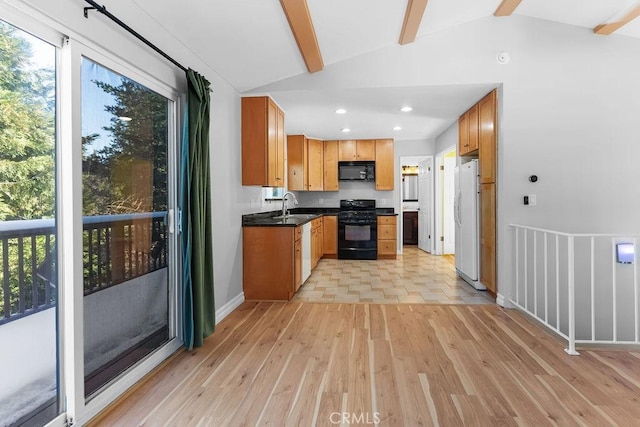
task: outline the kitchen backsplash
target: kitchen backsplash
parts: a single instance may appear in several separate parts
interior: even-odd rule
[[[315,207],[339,207],[340,199],[376,199],[376,207],[393,207],[393,191],[375,191],[373,183],[359,182],[341,182],[339,192],[297,192],[297,196],[300,206]]]

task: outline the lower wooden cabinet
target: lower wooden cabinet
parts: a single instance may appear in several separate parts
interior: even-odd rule
[[[265,300],[290,300],[293,296],[301,281],[297,276],[299,270],[301,275],[301,251],[299,252],[300,260],[296,251],[296,237],[302,233],[297,231],[299,227],[243,227],[243,287],[245,299],[250,300],[254,299]]]
[[[322,217],[314,219],[311,223],[311,269],[313,270],[317,265],[320,259],[323,255],[323,221]]]
[[[396,216],[392,216],[378,216],[377,221],[377,247],[378,259],[395,259],[397,252],[397,220]]]
[[[323,248],[324,256],[330,258],[336,258],[338,251],[338,238],[337,215],[325,215],[323,218]]]
[[[296,238],[294,245],[294,283],[295,293],[301,287],[302,283],[302,250],[301,227],[297,227],[300,231],[299,236],[293,237]]]
[[[496,228],[496,195],[495,184],[481,184],[480,187],[480,275],[480,282],[486,286],[489,292],[496,294]]]

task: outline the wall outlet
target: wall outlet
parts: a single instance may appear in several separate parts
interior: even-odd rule
[[[381,199],[381,205],[386,205],[386,199]]]

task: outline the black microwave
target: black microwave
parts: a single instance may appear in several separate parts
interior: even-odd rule
[[[375,162],[371,161],[357,161],[343,162],[344,161],[338,163],[339,181],[375,181]]]

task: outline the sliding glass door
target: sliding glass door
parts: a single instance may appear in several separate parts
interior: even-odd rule
[[[59,365],[58,358],[57,312],[58,290],[56,251],[57,246],[55,165],[56,143],[56,47],[0,20],[0,350],[0,425],[42,425],[59,415],[60,388],[58,382]]]
[[[115,72],[86,57],[82,57],[82,166],[84,361],[85,396],[90,396],[175,336],[170,329],[171,276],[173,255],[169,243],[170,199],[169,150],[172,101],[134,80]]]

